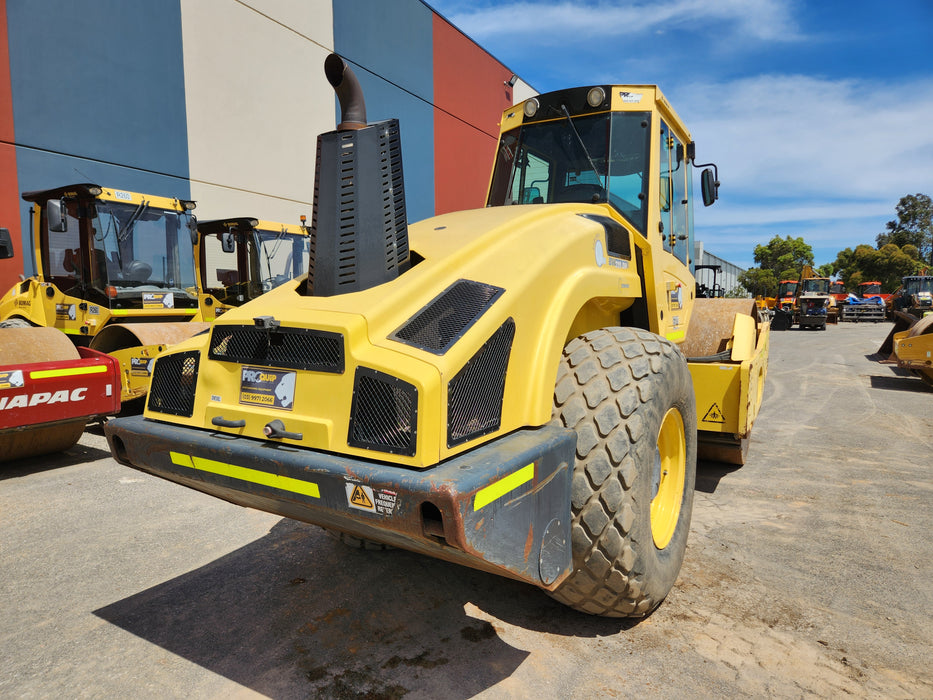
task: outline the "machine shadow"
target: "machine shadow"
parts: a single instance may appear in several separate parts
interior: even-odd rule
[[[529,654],[504,642],[495,626],[483,618],[483,612],[521,627],[568,635],[608,635],[632,625],[624,621],[589,617],[565,608],[532,586],[400,550],[365,551],[348,548],[315,527],[283,518],[264,537],[195,570],[94,611],[97,616],[137,636],[268,697],[400,697],[408,692],[431,697],[469,698],[510,676]]]
[[[740,465],[734,465],[710,461],[698,460],[695,486],[695,490],[705,493],[713,494],[721,481],[724,477],[742,468]]]
[[[61,453],[47,454],[24,458],[12,462],[0,463],[0,481],[11,478],[15,478],[80,464],[93,462],[111,457],[111,453],[107,450],[100,449],[79,443]]]

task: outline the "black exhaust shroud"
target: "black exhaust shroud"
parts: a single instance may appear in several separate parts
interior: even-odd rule
[[[334,53],[325,60],[325,73],[341,104],[342,120],[336,130],[318,136],[310,248],[311,256],[306,294],[317,296],[328,296],[364,290],[392,280],[409,268],[410,262],[399,125],[397,118],[367,125],[364,102],[358,81],[349,66]]]

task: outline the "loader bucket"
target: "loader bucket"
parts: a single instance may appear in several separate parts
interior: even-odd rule
[[[917,317],[902,311],[893,311],[895,322],[891,330],[877,352],[881,356],[882,360],[893,360],[894,346],[895,335],[908,330],[918,322]]]

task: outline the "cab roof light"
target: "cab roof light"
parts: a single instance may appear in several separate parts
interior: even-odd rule
[[[596,86],[590,89],[587,94],[587,103],[592,108],[598,108],[603,104],[606,98],[605,90],[601,87]]]
[[[530,98],[524,102],[523,109],[524,115],[529,118],[533,117],[537,113],[539,106],[539,101],[535,98]]]

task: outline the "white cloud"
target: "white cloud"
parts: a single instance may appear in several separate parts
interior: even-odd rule
[[[896,201],[908,193],[929,192],[933,184],[933,131],[927,127],[933,110],[933,80],[897,85],[888,83],[883,86],[854,80],[836,81],[800,76],[760,76],[727,83],[695,85],[681,91],[674,101],[696,139],[698,160],[713,160],[719,164],[723,210],[714,217],[722,225],[737,225],[744,218],[750,223],[773,223],[869,217],[894,218]]]
[[[735,32],[748,38],[775,41],[799,39],[799,28],[794,20],[787,0],[669,0],[634,2],[595,2],[543,1],[497,2],[490,5],[439,0],[432,5],[466,33],[481,43],[504,36],[520,42],[533,35],[538,42],[559,41],[564,44],[591,42],[609,36],[623,37],[637,34],[654,33],[687,26],[696,29],[708,24],[725,23],[733,25]]]

